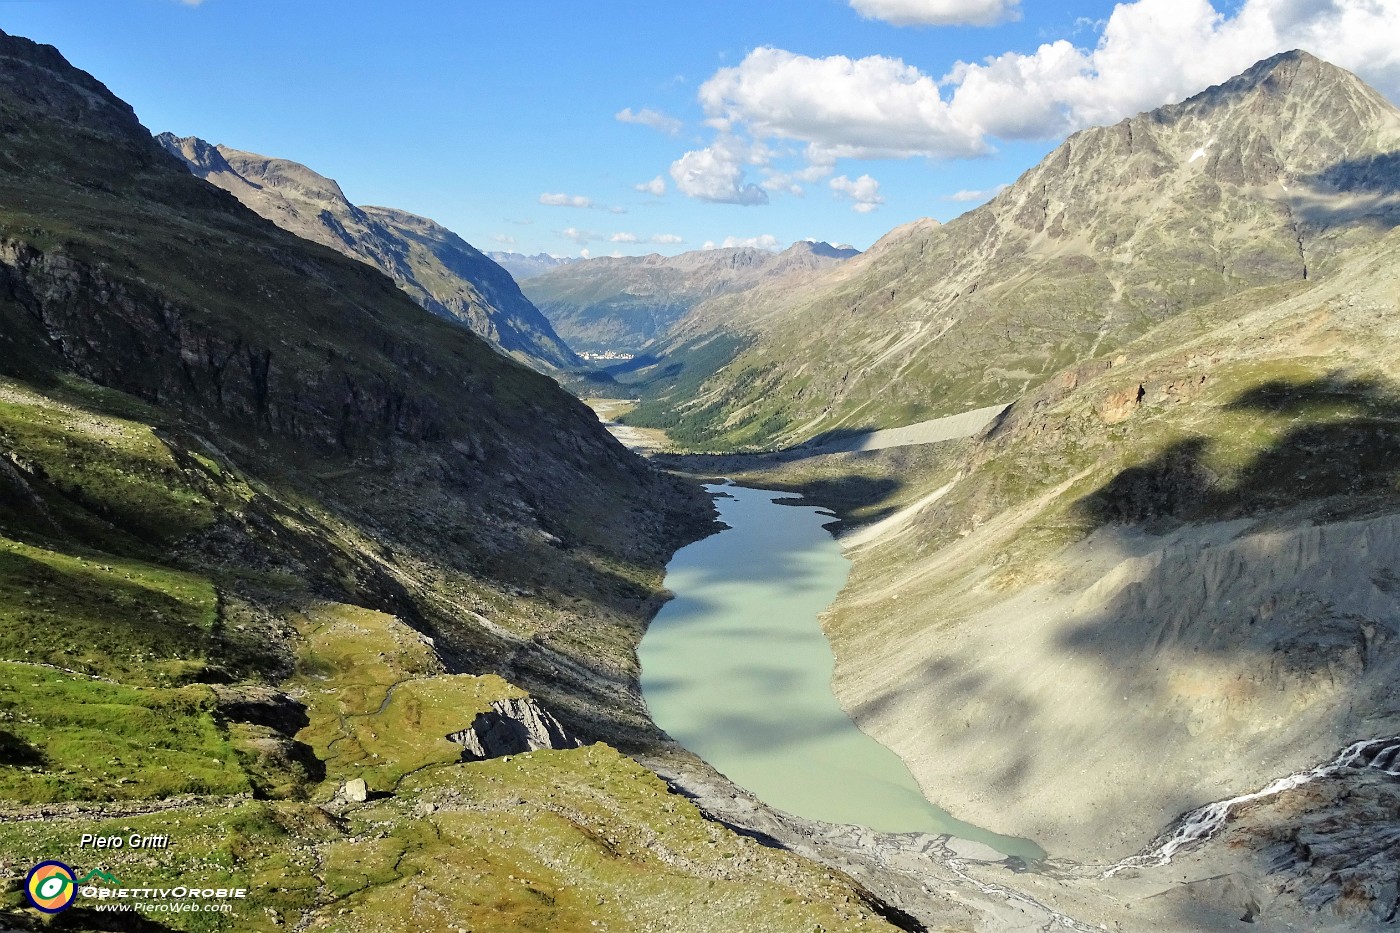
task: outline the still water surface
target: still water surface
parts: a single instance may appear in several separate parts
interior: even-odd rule
[[[654,721],[676,740],[773,807],[811,819],[863,825],[880,831],[946,833],[988,844],[1002,853],[1034,858],[1044,855],[1032,842],[997,835],[954,819],[925,799],[901,758],[854,726],[829,689],[835,661],[818,619],[845,583],[850,567],[834,538],[823,527],[832,517],[818,508],[775,504],[789,494],[730,486],[708,488],[722,493],[715,503],[729,529],[679,550],[668,566],[665,585],[676,596],[661,609],[640,646],[643,692]]]

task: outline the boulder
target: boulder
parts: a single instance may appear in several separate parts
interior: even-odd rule
[[[343,788],[343,794],[346,800],[352,803],[362,803],[366,801],[368,797],[368,790],[366,782],[360,778],[347,780]]]

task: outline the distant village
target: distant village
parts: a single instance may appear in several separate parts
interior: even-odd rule
[[[633,353],[611,350],[597,352],[589,351],[579,351],[578,356],[587,361],[622,361],[631,360],[635,357]]]

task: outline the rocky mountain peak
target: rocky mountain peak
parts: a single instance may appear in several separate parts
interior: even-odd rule
[[[1350,72],[1298,49],[1262,60],[1238,76],[1188,99],[1138,118],[1178,132],[1183,147],[1196,142],[1187,159],[1208,157],[1207,169],[1226,180],[1241,183],[1267,183],[1324,172],[1342,160],[1385,153],[1400,146],[1400,110]]]
[[[126,134],[135,119],[133,109],[90,75],[72,67],[56,48],[0,31],[0,61],[4,62],[3,79],[16,92],[7,96],[7,107],[22,110],[26,105],[43,104],[49,118],[91,127],[101,126]]]
[[[169,132],[162,132],[155,137],[156,141],[169,152],[186,163],[191,173],[200,178],[207,180],[211,175],[236,174],[217,147],[198,137],[178,137]]]
[[[1331,98],[1332,104],[1345,108],[1347,97],[1385,100],[1353,73],[1300,49],[1278,53],[1258,62],[1240,74],[1177,105],[1163,109],[1172,110],[1237,104],[1253,95],[1266,99],[1283,100],[1290,98]]]
[[[1316,209],[1324,193],[1376,184],[1376,160],[1392,159],[1400,146],[1400,110],[1353,74],[1299,50],[1262,60],[1238,76],[1187,99],[1119,122],[1078,132],[989,203],[966,216],[973,223],[995,220],[1002,230],[1016,229],[1066,245],[1075,238],[1106,239],[1126,257],[1122,241],[1148,225],[1143,219],[1158,217],[1169,205],[1193,203],[1193,212],[1215,213],[1231,192],[1259,191],[1283,213],[1329,225],[1355,220],[1357,211],[1391,210],[1383,204],[1345,204],[1345,213]],[[1141,212],[1143,203],[1156,203],[1160,209],[1144,216]]]
[[[782,255],[788,255],[799,254],[820,257],[827,259],[842,260],[858,255],[860,251],[850,246],[835,246],[825,241],[811,240],[799,240],[791,245]]]
[[[0,143],[0,174],[27,180],[37,176],[57,176],[63,183],[78,182],[104,191],[119,183],[131,183],[135,175],[155,169],[158,176],[168,161],[139,122],[132,108],[90,75],[70,65],[56,48],[0,32],[0,121],[6,128]]]

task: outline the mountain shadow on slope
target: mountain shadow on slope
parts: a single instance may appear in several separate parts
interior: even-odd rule
[[[1320,517],[1338,518],[1368,507],[1392,506],[1400,502],[1400,391],[1373,378],[1356,379],[1337,373],[1312,380],[1273,380],[1242,393],[1226,405],[1226,410],[1281,416],[1301,421],[1256,455],[1229,478],[1221,478],[1206,462],[1212,440],[1198,435],[1177,440],[1144,464],[1126,469],[1076,505],[1077,512],[1095,527],[1111,523],[1151,525],[1165,520],[1190,521],[1229,520],[1316,502]]]

